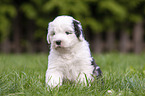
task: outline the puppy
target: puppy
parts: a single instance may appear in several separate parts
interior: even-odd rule
[[[72,17],[68,16],[57,16],[53,21],[49,23],[48,28],[47,40],[50,45],[50,53],[48,57],[48,68],[46,72],[46,81],[45,81],[48,86],[52,88],[58,86],[62,85],[63,80],[66,79],[78,83],[78,82],[86,85],[87,83],[87,81],[93,81],[95,75],[97,77],[101,76],[102,72],[101,72],[100,68],[95,62],[91,55],[88,42],[84,39],[82,27],[80,22],[76,20]]]

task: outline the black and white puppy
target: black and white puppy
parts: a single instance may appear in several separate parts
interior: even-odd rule
[[[82,83],[86,85],[87,81],[85,80],[92,81],[93,81],[94,77],[92,76],[101,76],[102,73],[100,69],[96,63],[95,62],[91,55],[88,42],[84,39],[83,34],[82,26],[81,26],[80,22],[76,20],[72,17],[68,16],[58,16],[58,17],[53,20],[53,21],[49,23],[48,29],[47,40],[50,45],[51,45],[50,49],[50,53],[48,57],[48,68],[46,72],[46,83],[49,87],[53,88],[53,87],[62,85],[62,83],[64,79],[68,79],[68,80]]]

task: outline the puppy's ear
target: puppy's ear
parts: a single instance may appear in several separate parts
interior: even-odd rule
[[[48,24],[48,28],[47,39],[48,44],[50,44],[50,34],[49,29],[51,22]]]
[[[83,30],[80,22],[76,20],[73,20],[73,24],[76,37],[81,41],[83,40]]]

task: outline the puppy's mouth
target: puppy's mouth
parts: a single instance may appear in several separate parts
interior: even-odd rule
[[[64,48],[64,46],[62,45],[54,45],[55,50],[56,49],[60,48]]]
[[[70,48],[62,45],[61,45],[55,45],[54,48],[57,49],[67,49]]]
[[[62,46],[60,45],[55,45],[55,48],[62,48]]]

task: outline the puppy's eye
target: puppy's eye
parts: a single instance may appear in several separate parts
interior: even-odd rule
[[[52,35],[55,35],[55,32],[53,32]]]
[[[73,33],[70,32],[66,32],[68,31],[64,32],[68,35]]]

